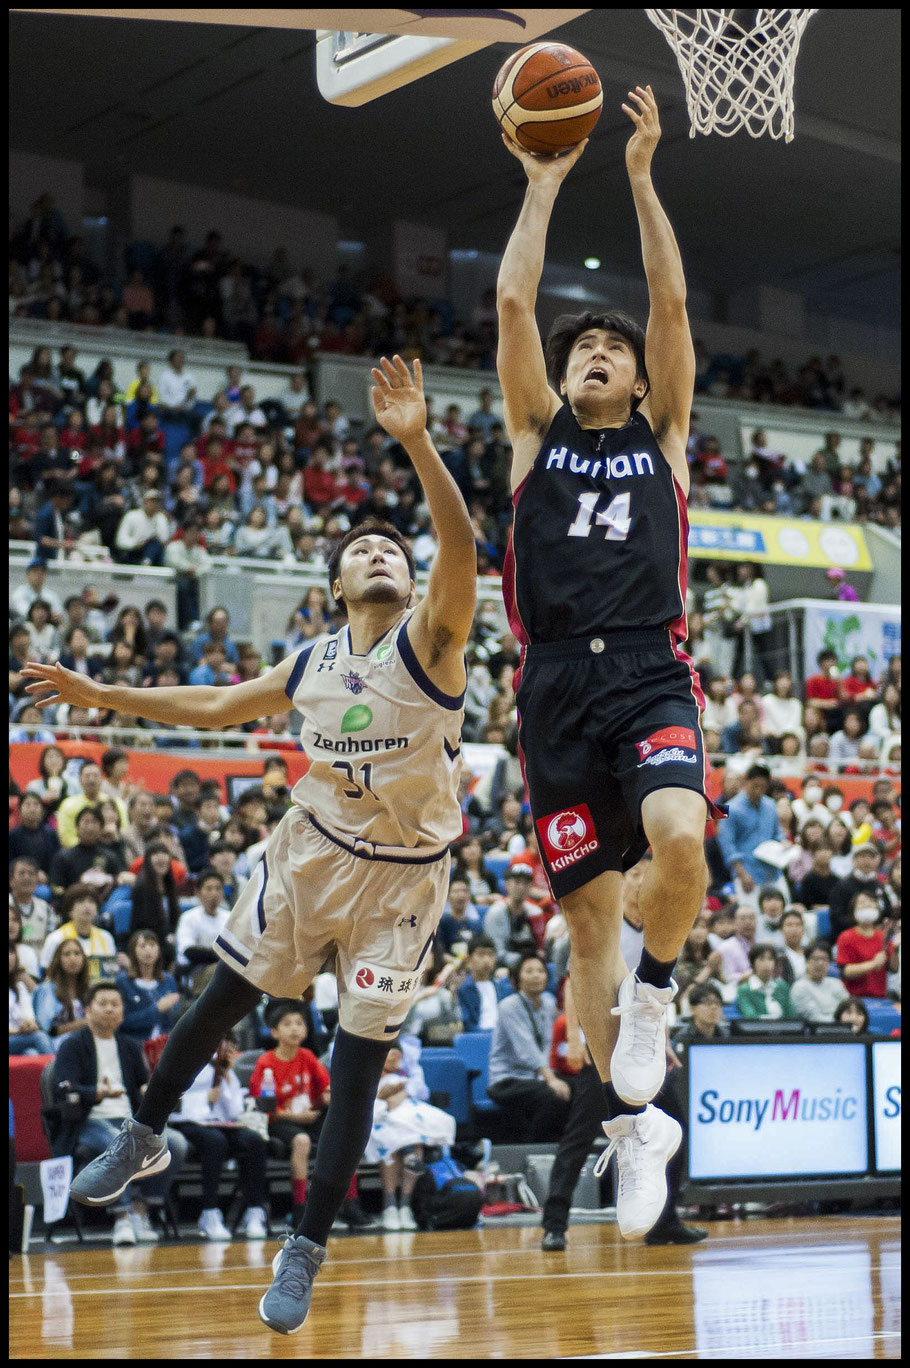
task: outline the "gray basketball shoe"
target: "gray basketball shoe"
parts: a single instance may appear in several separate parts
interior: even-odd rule
[[[149,1127],[128,1117],[110,1146],[79,1173],[70,1185],[70,1194],[75,1201],[88,1206],[109,1204],[122,1194],[130,1182],[149,1177],[166,1169],[170,1163],[171,1156],[164,1137],[158,1135]]]
[[[259,1303],[259,1316],[264,1323],[279,1333],[289,1334],[301,1329],[308,1313],[314,1280],[327,1256],[327,1250],[303,1235],[289,1237],[273,1260],[274,1281]]]

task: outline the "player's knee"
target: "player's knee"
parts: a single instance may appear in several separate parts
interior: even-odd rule
[[[694,830],[682,827],[667,831],[652,839],[652,848],[655,859],[664,869],[671,870],[676,881],[697,882],[707,878],[707,868],[704,851],[704,829]]]
[[[565,900],[561,905],[569,930],[572,953],[583,958],[602,954],[607,929],[615,919],[610,916],[609,910],[596,902],[573,894],[571,901]]]

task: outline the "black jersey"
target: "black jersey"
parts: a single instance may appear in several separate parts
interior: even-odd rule
[[[645,417],[636,412],[621,429],[583,430],[567,403],[552,420],[531,470],[513,495],[514,517],[503,573],[503,591],[510,624],[519,642],[527,644],[593,636],[602,632],[648,628],[668,628],[681,641],[687,634],[685,615],[688,527],[685,496]]]

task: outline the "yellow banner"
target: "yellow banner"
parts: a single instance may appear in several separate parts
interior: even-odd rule
[[[760,515],[690,510],[689,555],[694,558],[741,561],[824,568],[839,566],[847,570],[872,572],[873,567],[860,525],[839,522],[825,523],[808,519],[782,518]]]

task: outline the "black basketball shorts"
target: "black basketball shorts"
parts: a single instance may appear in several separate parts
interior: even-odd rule
[[[706,794],[707,763],[699,718],[703,697],[690,660],[676,650],[668,629],[647,629],[527,646],[517,692],[520,747],[540,853],[556,899],[576,890],[606,870],[626,871],[641,859],[649,844],[640,818],[645,795],[660,788],[687,788],[706,797],[706,818],[723,816]]]

